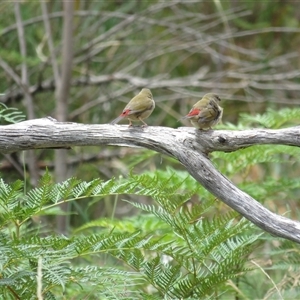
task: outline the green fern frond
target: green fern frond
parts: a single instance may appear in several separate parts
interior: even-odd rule
[[[15,108],[8,108],[4,103],[0,103],[0,123],[5,123],[3,122],[12,123],[17,123],[22,121],[25,120],[25,116],[22,112]]]
[[[161,263],[159,257],[155,257],[155,258],[144,263],[143,268],[143,273],[146,277],[149,282],[158,290],[164,293],[164,291],[169,290],[170,288],[174,283],[174,281],[180,280],[181,277],[180,266],[168,266]]]
[[[295,162],[299,162],[300,153],[300,149],[296,147],[285,146],[281,145],[274,145],[271,147],[267,145],[262,145],[258,146],[253,146],[248,148],[242,149],[236,152],[226,153],[214,152],[213,156],[216,160],[217,158],[222,159],[222,165],[220,165],[221,171],[231,174],[235,174],[253,165],[269,163],[286,163],[290,164]]]
[[[5,183],[1,178],[0,180],[0,210],[1,214],[0,221],[0,227],[5,225],[6,224],[11,221],[15,221],[18,217],[20,214],[17,213],[21,211],[20,204],[20,199],[22,199],[23,191],[23,182],[19,180],[18,180],[13,183],[9,185]]]
[[[162,175],[162,172],[150,175],[151,174],[135,175],[131,174],[130,177],[131,178],[137,183],[138,183],[141,190],[144,188],[150,192],[152,192],[150,196],[154,197],[158,195],[162,196],[163,195],[167,197],[170,195],[174,194],[180,190],[187,179],[189,177],[187,173],[186,174],[185,178],[178,180],[177,173],[175,176],[175,170],[170,176],[163,178],[164,177],[158,175]],[[156,194],[152,193],[156,191]],[[174,179],[176,178],[177,180]]]
[[[140,298],[138,299],[151,300],[161,300],[163,299],[159,296],[148,294],[144,293],[140,293]]]
[[[83,287],[80,289],[81,295],[87,294],[90,286],[91,286],[91,294],[100,299],[139,299],[139,287],[141,290],[145,282],[137,272],[127,271],[109,267],[86,266],[84,267],[78,267],[72,268],[72,276],[76,282],[76,283]],[[78,298],[78,292],[74,294],[74,298]]]
[[[22,194],[23,185],[23,181],[18,180],[13,183],[9,185],[4,182],[3,179],[0,179],[0,204],[3,208],[6,206],[10,205],[11,209],[15,206],[18,199]]]
[[[279,110],[267,109],[267,112],[263,114],[259,115],[253,116],[246,114],[241,114],[242,121],[247,123],[249,127],[251,125],[255,126],[258,124],[267,128],[275,128],[273,129],[281,128],[285,126],[299,125],[300,113],[300,109],[296,108],[286,108]]]
[[[20,279],[23,280],[23,279],[28,277],[35,276],[35,273],[26,271],[17,271],[10,275],[10,277],[5,278],[1,278],[0,281],[0,285],[7,286],[12,286],[17,283]]]
[[[133,269],[137,271],[140,271],[142,268],[143,264],[145,260],[144,256],[141,251],[140,251],[137,249],[132,249],[130,252],[121,250],[116,252],[115,257],[124,262]]]
[[[196,183],[188,178],[184,172],[178,175],[172,171],[167,177],[167,171],[156,174],[131,175],[128,179],[102,181],[98,179],[88,182],[73,178],[61,183],[53,183],[50,174],[45,174],[38,187],[31,190],[25,194],[20,183],[8,185],[2,181],[3,189],[0,193],[4,200],[1,208],[12,214],[13,225],[24,226],[24,234],[10,236],[6,231],[0,232],[1,263],[6,266],[2,278],[6,279],[23,270],[30,272],[25,284],[22,280],[11,281],[11,287],[27,299],[29,293],[22,294],[23,289],[30,291],[35,287],[35,278],[37,270],[37,258],[42,257],[43,287],[44,296],[48,293],[50,298],[58,291],[70,293],[70,286],[87,286],[91,290],[93,285],[88,285],[86,280],[90,277],[95,287],[92,293],[104,295],[104,299],[127,299],[137,299],[146,286],[150,286],[153,291],[152,295],[174,299],[191,299],[213,295],[216,289],[222,293],[226,291],[225,284],[229,279],[233,279],[241,273],[249,271],[246,267],[247,257],[260,236],[253,232],[249,222],[243,220],[237,221],[235,212],[212,218],[205,215],[215,204],[214,198],[207,193],[202,196],[202,188],[198,189]],[[64,201],[75,201],[86,197],[95,198],[128,193],[152,197],[156,204],[130,203],[145,214],[121,220],[99,219],[84,225],[70,238],[59,236],[51,236],[41,237],[35,234],[28,235],[29,231],[26,231],[25,220],[57,206]],[[95,274],[79,274],[69,262],[82,261],[82,257],[89,260],[93,258],[98,262],[113,262],[121,273],[109,275],[105,278],[101,277],[103,269]],[[201,203],[189,203],[190,197],[195,193],[201,197]],[[122,294],[122,289],[126,286],[128,293]],[[125,282],[123,272],[129,272]],[[110,280],[115,280],[115,284],[109,284]],[[12,209],[8,210],[10,204]]]
[[[127,248],[131,249],[142,241],[144,237],[140,236],[139,232],[129,233],[115,233],[111,232],[107,234],[93,234],[87,237],[82,237],[77,239],[75,245],[74,244],[76,253],[82,255],[89,252],[106,252],[118,250],[122,250],[123,248]]]
[[[56,265],[51,262],[49,266],[47,262],[48,261],[44,262],[43,262],[42,266],[43,278],[44,279],[46,280],[48,284],[59,286],[62,288],[62,291],[65,291],[65,284],[68,280],[72,273],[70,267],[65,264],[60,263],[59,265]]]
[[[160,207],[157,208],[156,206],[147,204],[131,202],[128,203],[130,203],[134,206],[146,212],[152,213],[153,214],[158,217],[165,222],[169,224],[173,224],[173,220],[172,217],[164,208]]]

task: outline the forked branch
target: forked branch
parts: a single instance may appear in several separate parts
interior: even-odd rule
[[[300,243],[300,222],[294,221],[271,212],[250,196],[236,187],[233,183],[216,169],[207,156],[208,152],[219,151],[233,151],[253,145],[272,144],[277,144],[295,146],[300,147],[300,126],[277,130],[261,129],[238,131],[200,131],[193,128],[183,127],[176,129],[164,127],[130,128],[126,126],[104,124],[100,125],[87,125],[75,123],[58,122],[51,118],[45,118],[21,122],[13,125],[0,126],[0,153],[6,153],[41,148],[64,148],[78,146],[112,145],[134,147],[143,147],[174,157],[184,165],[189,173],[212,194],[262,229],[274,235]]]

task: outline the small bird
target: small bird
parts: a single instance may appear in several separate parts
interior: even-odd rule
[[[151,92],[150,89],[144,88],[143,88],[140,93],[131,99],[130,101],[125,107],[123,111],[120,115],[120,116],[113,120],[110,124],[115,124],[117,123],[121,120],[125,118],[129,120],[129,127],[133,126],[132,125],[132,121],[141,121],[144,125],[141,126],[144,127],[148,126],[143,120],[149,117],[153,111],[155,107],[155,103]]]
[[[223,112],[223,108],[221,108],[218,104],[221,100],[218,95],[213,93],[209,93],[204,95],[202,99],[195,104],[187,115],[181,119],[189,119],[192,125],[197,128],[201,130],[206,128],[211,129],[211,127],[215,125],[221,120]]]

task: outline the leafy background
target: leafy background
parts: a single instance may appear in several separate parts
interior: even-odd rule
[[[299,294],[299,246],[264,234],[221,203],[195,182],[174,159],[147,150],[109,147],[78,147],[67,152],[67,173],[64,181],[55,179],[55,152],[48,149],[1,156],[1,230],[0,289],[4,299],[256,299],[297,299]],[[149,119],[149,125],[176,127],[190,125],[177,122],[202,95],[212,91],[220,95],[224,109],[223,123],[216,128],[236,130],[251,128],[278,128],[299,125],[299,42],[299,3],[286,1],[78,1],[74,2],[74,30],[72,75],[68,100],[68,121],[84,123],[107,123],[118,115],[128,100],[146,86],[152,90],[157,107]],[[58,68],[63,64],[62,50],[63,4],[58,1],[46,2],[54,49],[52,54],[49,48],[41,1],[25,1],[18,3],[26,47],[26,56],[21,54],[17,25],[17,3],[1,1],[0,42],[0,75],[1,125],[20,121],[24,116],[37,118],[56,115],[57,104],[55,78],[51,57],[54,52]],[[285,146],[257,146],[231,153],[212,153],[211,158],[218,169],[242,189],[273,211],[294,219],[299,219],[299,149]],[[22,79],[22,69],[25,64],[27,69],[27,85],[32,98],[31,104],[17,78]],[[66,219],[65,228],[57,226],[57,217]],[[30,168],[31,156],[35,159],[34,169]],[[67,203],[67,209],[60,206]]]

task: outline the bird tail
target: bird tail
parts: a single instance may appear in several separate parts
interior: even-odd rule
[[[181,118],[176,121],[179,122],[187,119],[190,118],[186,115],[187,116],[179,117]]]
[[[178,120],[182,120],[189,119],[194,117],[196,116],[190,115],[189,114],[187,115],[182,117]]]
[[[116,124],[118,123],[118,122],[124,118],[122,115],[118,116],[117,118],[110,122],[110,124],[113,124],[111,125]]]

